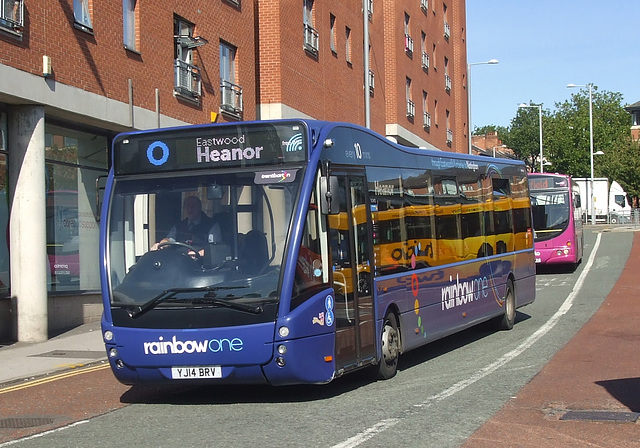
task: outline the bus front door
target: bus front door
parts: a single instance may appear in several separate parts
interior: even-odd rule
[[[343,175],[338,177],[339,190],[333,193],[334,200],[339,201],[340,213],[329,216],[329,224],[335,297],[336,339],[335,343],[336,369],[338,373],[356,368],[372,362],[375,357],[375,324],[372,288],[371,235],[366,204],[366,184],[363,176]]]

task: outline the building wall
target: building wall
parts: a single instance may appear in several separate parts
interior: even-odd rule
[[[302,2],[293,7],[289,1],[259,0],[258,5],[259,16],[258,29],[260,54],[259,58],[260,86],[259,102],[265,111],[273,104],[285,104],[288,109],[313,118],[364,124],[363,59],[362,46],[363,26],[361,4],[357,2],[316,2],[313,15],[313,26],[319,33],[319,50],[316,55],[304,49],[303,15]],[[346,27],[351,28],[351,63],[346,59]],[[331,50],[330,43],[331,27],[330,16],[335,16],[335,51]],[[281,118],[277,114],[268,118]],[[269,11],[280,11],[274,15]]]
[[[164,1],[150,5],[140,2],[138,17],[139,29],[139,47],[137,52],[125,49],[123,43],[123,3],[103,0],[92,0],[92,34],[74,27],[73,0],[54,2],[43,0],[29,0],[25,5],[25,25],[22,39],[3,33],[0,39],[0,63],[42,77],[43,56],[50,56],[53,74],[48,81],[75,87],[123,103],[129,103],[129,79],[133,87],[133,102],[135,106],[152,111],[156,110],[156,96],[155,89],[159,89],[160,113],[184,122],[201,123],[210,121],[210,111],[219,112],[220,90],[219,49],[220,39],[240,48],[238,56],[238,82],[243,88],[244,118],[255,119],[255,52],[253,28],[253,4],[247,1],[239,8],[220,0],[213,8],[210,3],[202,0]],[[195,64],[201,68],[203,97],[199,103],[183,100],[173,94],[174,78],[174,48],[173,25],[174,13],[195,24],[195,34],[208,40],[208,44],[195,48]],[[6,98],[11,92],[1,91],[0,100],[19,104],[20,98]]]
[[[387,135],[405,144],[465,152],[467,147],[466,41],[464,1],[457,0],[446,3],[434,1],[423,2],[412,0],[374,1],[369,23],[370,51],[370,69],[375,75],[370,107],[371,129]],[[260,78],[258,99],[261,119],[300,116],[365,124],[364,67],[362,6],[360,2],[313,2],[313,25],[320,36],[317,55],[304,50],[303,3],[291,8],[290,2],[275,0],[257,0]],[[411,98],[415,106],[415,116],[407,117],[406,79],[411,78]],[[405,51],[405,14],[409,15],[409,30],[413,43],[413,53]],[[427,110],[431,115],[431,128],[424,127],[423,91],[428,94]],[[345,27],[351,29],[351,56],[347,59]],[[331,16],[335,17],[335,49],[331,48]],[[430,57],[430,68],[424,69],[422,60],[423,51]],[[445,89],[445,74],[451,78],[451,90]],[[447,129],[452,132],[453,140],[447,145]],[[449,24],[450,36],[445,38],[445,21]],[[424,49],[421,42],[423,32],[426,36]]]

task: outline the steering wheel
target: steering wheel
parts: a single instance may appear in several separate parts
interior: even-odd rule
[[[199,253],[194,247],[188,244],[177,241],[166,241],[158,245],[158,250],[164,247],[169,246],[177,248],[185,248],[189,251],[191,251],[194,253],[187,253],[191,256],[200,261],[202,257]]]

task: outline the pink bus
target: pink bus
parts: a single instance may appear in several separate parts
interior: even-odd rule
[[[581,261],[583,254],[583,233],[582,212],[578,185],[570,176],[562,174],[540,173],[530,173],[528,177],[533,217],[535,256],[536,263],[541,265],[548,264],[567,264],[576,265]]]

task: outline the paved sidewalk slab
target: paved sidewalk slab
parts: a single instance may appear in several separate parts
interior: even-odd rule
[[[100,321],[84,325],[44,342],[38,343],[26,343],[22,342],[0,347],[0,385],[54,373],[76,367],[105,360],[106,354],[100,330]]]

